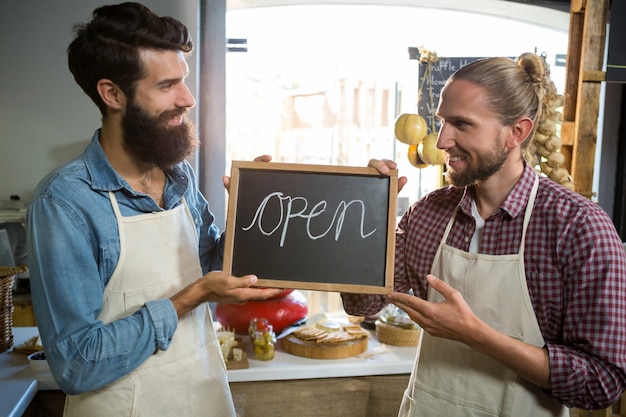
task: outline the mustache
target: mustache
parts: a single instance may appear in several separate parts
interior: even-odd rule
[[[189,110],[185,108],[176,108],[178,109],[167,110],[161,113],[158,117],[159,121],[163,122],[168,120],[179,116],[183,116],[187,121],[188,119]]]
[[[450,157],[461,157],[466,156],[469,154],[468,153],[461,149],[457,147],[454,147],[456,148],[444,150],[442,151]]]

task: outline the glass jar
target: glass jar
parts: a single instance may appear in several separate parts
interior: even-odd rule
[[[253,340],[254,336],[254,334],[258,331],[260,331],[267,328],[267,326],[271,326],[266,318],[259,318],[255,317],[250,320],[248,329],[248,333],[251,340]]]
[[[276,336],[273,330],[273,326],[267,322],[267,320],[262,318],[260,319],[255,318],[251,320],[249,328],[250,336],[251,341],[254,347],[255,356],[257,360],[268,361],[274,359]]]

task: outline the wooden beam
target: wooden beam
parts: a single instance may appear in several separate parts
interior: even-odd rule
[[[587,4],[584,12],[583,29],[581,48],[575,118],[575,139],[572,151],[572,162],[571,173],[576,191],[587,198],[591,198],[592,194],[593,177],[599,108],[600,92],[601,84],[596,81],[585,81],[585,74],[589,75],[598,72],[602,72],[606,35],[606,25],[608,16],[609,0],[597,0]]]
[[[562,145],[568,146],[570,149],[571,154],[571,148],[573,145],[575,138],[574,139],[575,131],[575,121],[562,121],[561,128],[561,139]],[[570,163],[567,167],[569,172],[571,167]]]
[[[606,77],[606,73],[603,71],[583,71],[582,77],[582,81],[596,82],[600,82],[605,81]]]
[[[581,60],[581,56],[583,37],[584,13],[580,13],[581,5],[572,2],[571,6],[569,31],[568,40],[568,48],[566,56],[566,74],[562,122],[574,122],[575,118]]]
[[[561,152],[567,156],[563,167],[567,169],[571,175],[573,145],[575,141],[575,121],[579,79],[582,44],[584,17],[584,2],[581,0],[575,0],[571,2],[570,11],[570,19],[568,39],[568,48],[566,56],[566,73],[562,114],[561,138],[562,144]]]

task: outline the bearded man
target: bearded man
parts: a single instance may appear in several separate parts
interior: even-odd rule
[[[626,254],[610,217],[599,206],[536,172],[523,156],[539,122],[549,74],[541,57],[527,52],[514,61],[503,57],[478,60],[460,69],[449,78],[441,92],[437,115],[441,122],[437,145],[446,155],[446,177],[450,185],[431,192],[408,209],[399,222],[396,237],[394,291],[386,297],[343,294],[345,312],[355,315],[374,315],[389,301],[402,309],[424,329],[410,381],[398,411],[398,417],[439,416],[474,417],[569,417],[568,408],[598,409],[607,407],[619,399],[626,387]],[[396,166],[392,161],[370,161],[383,173]]]
[[[207,202],[198,189],[193,171],[186,159],[197,148],[196,132],[187,115],[196,102],[185,83],[189,71],[185,56],[193,50],[187,27],[171,17],[160,17],[136,2],[96,8],[89,22],[75,26],[76,36],[68,48],[69,66],[78,84],[100,109],[103,122],[83,154],[48,175],[36,188],[27,216],[30,279],[35,315],[51,371],[59,386],[67,395],[64,416],[235,416],[235,412],[227,381],[226,371],[207,302],[240,302],[271,297],[281,291],[255,288],[256,276],[235,277],[221,271],[223,241]]]

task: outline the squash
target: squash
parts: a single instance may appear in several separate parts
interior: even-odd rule
[[[427,135],[428,129],[427,124],[424,118],[417,114],[405,113],[397,116],[394,126],[394,131],[396,139],[403,143],[410,145],[417,144]]]
[[[425,137],[417,147],[419,157],[426,163],[432,165],[442,165],[445,161],[445,155],[443,151],[436,146],[438,138],[438,135],[435,133],[431,133]]]
[[[407,154],[407,157],[409,161],[414,167],[419,168],[424,168],[428,167],[428,164],[423,161],[420,157],[417,150],[418,144],[414,144],[409,146]]]

